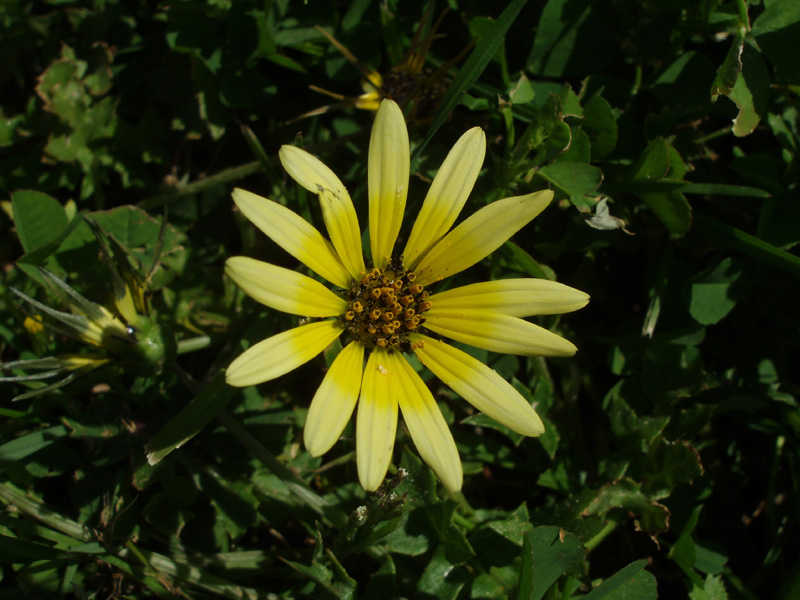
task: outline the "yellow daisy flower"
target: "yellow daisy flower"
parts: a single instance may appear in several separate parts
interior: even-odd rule
[[[492,351],[522,355],[570,356],[577,350],[572,343],[522,317],[570,312],[588,303],[587,294],[550,280],[514,279],[478,283],[431,294],[426,288],[475,264],[490,254],[542,211],[552,201],[553,192],[547,190],[496,201],[473,214],[451,230],[474,185],[485,156],[485,136],[479,127],[469,130],[454,144],[432,184],[402,253],[394,250],[405,209],[410,165],[408,133],[401,110],[395,102],[384,99],[376,115],[369,146],[368,175],[370,249],[374,267],[366,266],[361,247],[361,231],[350,196],[338,177],[318,159],[297,147],[283,146],[279,154],[282,165],[301,186],[318,195],[330,242],[299,215],[277,203],[237,188],[232,197],[243,214],[276,243],[335,287],[336,291],[303,274],[246,257],[230,257],[224,271],[245,293],[265,305],[288,313],[321,319],[272,336],[246,350],[227,369],[227,383],[241,388],[274,379],[311,360],[341,335],[344,347],[331,366],[311,402],[304,432],[305,447],[316,457],[332,448],[358,405],[356,429],[357,466],[361,486],[372,492],[382,483],[392,457],[399,409],[418,451],[451,493],[462,486],[462,466],[452,435],[429,389],[403,355],[411,353],[453,390],[479,410],[518,433],[532,437],[543,434],[543,423],[531,406],[504,378],[472,356],[434,337],[431,333]]]

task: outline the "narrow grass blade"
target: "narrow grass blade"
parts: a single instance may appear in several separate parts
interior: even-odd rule
[[[147,460],[150,465],[155,465],[174,450],[180,447],[193,437],[219,413],[236,394],[239,390],[226,385],[224,371],[220,371],[197,395],[194,399],[155,435],[145,446]]]
[[[513,0],[502,13],[491,29],[481,40],[474,49],[453,81],[442,101],[441,105],[427,134],[415,152],[416,158],[441,126],[458,103],[465,92],[469,90],[481,75],[501,44],[506,33],[528,0]]]
[[[63,425],[59,425],[27,434],[4,444],[0,448],[0,469],[4,469],[7,465],[26,457],[51,444],[58,439],[67,435],[67,429]]]
[[[694,221],[694,228],[697,232],[707,236],[725,245],[740,251],[756,259],[796,275],[800,275],[800,258],[743,231],[720,222],[712,218],[695,212]]]

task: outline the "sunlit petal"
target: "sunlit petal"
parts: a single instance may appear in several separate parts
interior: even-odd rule
[[[473,265],[495,250],[535,217],[549,204],[554,194],[548,189],[531,194],[499,200],[479,210],[456,227],[424,255],[415,271],[419,285],[426,285],[457,273]]]
[[[327,240],[311,225],[301,217],[289,209],[275,202],[241,189],[234,189],[233,200],[245,216],[258,228],[286,251],[322,277],[337,286],[344,288],[349,287],[352,279],[331,243]]]
[[[364,348],[360,343],[350,343],[340,353],[334,361],[311,402],[304,429],[304,443],[311,456],[320,456],[329,450],[339,438],[352,414],[360,392],[362,379]]]
[[[477,359],[443,342],[416,333],[411,338],[415,344],[414,351],[424,365],[430,369],[437,377],[478,410],[516,432],[528,436],[540,436],[544,431],[544,424],[529,403],[505,380],[494,371]]]
[[[396,432],[398,411],[397,399],[398,373],[392,370],[388,352],[382,348],[375,348],[369,357],[364,373],[358,408],[356,431],[356,449],[358,473],[361,484],[366,491],[375,491],[383,481],[391,461]]]
[[[545,279],[506,279],[477,283],[455,288],[430,296],[429,301],[438,309],[455,311],[460,310],[473,310],[490,311],[517,317],[566,313],[580,309],[588,303],[589,295],[566,285]]]
[[[368,166],[368,183],[370,239],[373,262],[378,269],[384,269],[388,263],[403,220],[409,181],[410,157],[408,134],[403,115],[397,104],[392,101],[384,100],[377,112],[370,139]]]
[[[283,145],[278,154],[282,164],[291,177],[303,187],[319,196],[324,221],[332,242],[342,262],[352,277],[357,279],[361,277],[365,269],[361,244],[361,234],[354,206],[348,193],[341,181],[325,164],[309,153],[297,147]]]
[[[348,302],[333,293],[320,283],[300,273],[247,257],[232,257],[226,261],[225,272],[243,291],[258,302],[281,311],[293,314],[314,317],[324,317],[342,315],[347,311]]]
[[[564,357],[574,355],[577,349],[571,342],[546,329],[516,317],[487,311],[442,309],[435,306],[425,314],[428,319],[425,326],[436,333],[473,346],[496,352],[519,355]]]
[[[398,401],[405,422],[421,458],[431,467],[448,490],[452,493],[460,490],[463,479],[462,467],[457,449],[451,433],[429,389],[405,359],[399,353],[390,355],[390,369],[396,373],[398,378]]]
[[[462,135],[450,151],[436,175],[430,187],[413,227],[403,254],[406,266],[413,270],[422,256],[445,235],[457,218],[472,190],[485,157],[485,135],[479,127],[474,127]]]
[[[226,373],[226,380],[229,385],[237,387],[244,387],[269,381],[293,370],[316,356],[340,335],[343,328],[341,322],[334,320],[327,320],[297,327],[270,337],[248,349],[230,364]]]

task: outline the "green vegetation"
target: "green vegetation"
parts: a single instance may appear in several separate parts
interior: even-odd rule
[[[0,595],[4,598],[175,598],[533,600],[602,599],[789,600],[800,595],[800,408],[798,404],[800,233],[800,4],[795,0],[514,0],[508,3],[403,1],[185,0],[126,2],[119,0],[7,0],[0,5],[0,185],[2,192],[0,302]],[[448,74],[410,99],[411,183],[403,237],[446,153],[462,133],[477,124],[487,132],[487,160],[462,217],[497,199],[549,188],[557,199],[544,213],[486,260],[452,278],[451,286],[512,276],[554,279],[591,294],[590,306],[575,313],[531,319],[577,344],[576,357],[551,359],[502,355],[461,346],[493,368],[534,404],[547,429],[542,438],[524,438],[477,412],[418,364],[453,433],[465,470],[464,490],[450,496],[420,458],[401,424],[389,479],[375,495],[363,492],[356,475],[354,421],[325,458],[311,458],[301,443],[309,402],[339,347],[274,381],[241,390],[225,386],[224,369],[246,347],[299,322],[250,300],[222,275],[226,257],[245,254],[290,268],[303,268],[234,209],[230,191],[237,186],[285,204],[324,231],[318,201],[288,177],[276,157],[281,144],[298,144],[321,158],[346,184],[367,230],[367,155],[373,114],[309,90],[310,84],[353,99],[361,94],[361,72],[318,30],[320,26],[385,80],[410,50],[426,60],[421,74]],[[340,106],[298,119],[329,102]]]

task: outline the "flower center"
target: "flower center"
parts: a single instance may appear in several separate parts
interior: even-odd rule
[[[430,309],[429,293],[420,285],[414,283],[415,275],[403,267],[402,260],[393,259],[385,270],[374,268],[364,276],[360,282],[349,290],[345,295],[350,304],[344,316],[347,331],[352,339],[369,348],[378,346],[408,352],[412,348],[407,336],[421,327],[427,319],[422,313]]]

